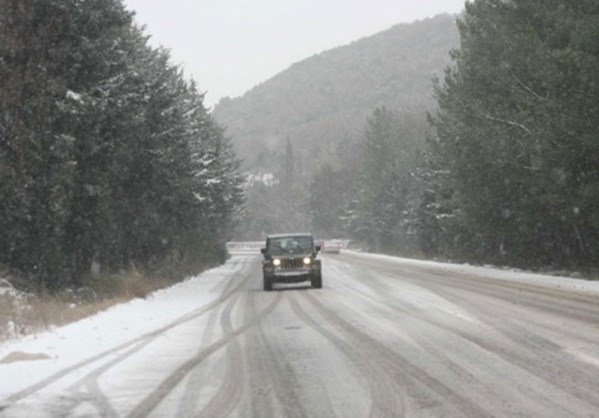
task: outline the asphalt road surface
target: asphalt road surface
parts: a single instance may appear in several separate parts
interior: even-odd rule
[[[228,279],[218,298],[165,328],[90,358],[11,396],[0,415],[17,416],[31,398],[44,407],[30,416],[180,417],[435,417],[599,417],[599,303],[598,294],[509,279],[509,272],[502,272],[497,278],[430,264],[407,263],[400,260],[345,253],[323,256],[323,289],[315,290],[303,285],[279,285],[275,291],[263,292],[258,256],[239,255],[234,260],[245,264],[238,274]],[[59,398],[52,395],[55,386],[63,387]]]

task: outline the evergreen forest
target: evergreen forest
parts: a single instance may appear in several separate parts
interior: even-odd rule
[[[346,238],[367,251],[532,269],[598,270],[599,262],[599,0],[475,0],[467,2],[461,16],[442,15],[410,24],[400,24],[373,36],[307,58],[238,97],[222,99],[211,112],[204,104],[202,90],[173,63],[167,49],[151,47],[143,28],[138,27],[121,0],[0,0],[0,272],[7,269],[31,289],[55,291],[80,286],[90,277],[134,269],[157,275],[186,275],[226,259],[225,242],[230,239],[262,240],[266,233],[309,230],[319,238]]]
[[[382,33],[306,59],[255,88],[240,98],[220,101],[213,115],[232,131],[234,143],[248,173],[247,209],[241,234],[258,239],[262,234],[287,229],[309,229],[322,238],[347,238],[372,251],[413,256],[534,269],[596,270],[599,263],[599,100],[599,2],[595,0],[476,0],[467,2],[461,16],[440,16],[411,24],[398,25]]]
[[[153,274],[188,274],[222,261],[226,255],[225,242],[240,211],[242,200],[242,179],[237,170],[239,164],[224,132],[203,105],[203,95],[192,81],[186,80],[181,69],[172,64],[168,50],[148,46],[148,36],[133,21],[133,14],[126,10],[121,0],[1,0],[0,9],[0,265],[24,279],[29,289],[54,291],[77,286],[90,274],[106,274],[134,268]]]
[[[447,70],[443,84],[436,89],[439,110],[431,119],[435,132],[430,145],[426,191],[430,190],[424,217],[432,228],[432,246],[443,253],[468,255],[468,259],[526,267],[596,268],[599,263],[599,62],[599,2],[595,0],[570,1],[560,0],[480,0],[466,4],[466,12],[459,22],[461,46],[452,53],[454,65]]]

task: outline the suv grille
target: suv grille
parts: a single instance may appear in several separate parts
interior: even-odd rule
[[[303,259],[281,259],[281,266],[280,264],[281,269],[298,269],[303,267]]]

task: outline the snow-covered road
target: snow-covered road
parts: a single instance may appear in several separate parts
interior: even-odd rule
[[[0,363],[0,417],[92,416],[115,417],[128,416],[353,417],[442,416],[527,416],[548,417],[599,416],[599,283],[482,268],[434,263],[347,252],[323,257],[324,289],[316,290],[301,286],[279,286],[279,291],[263,292],[258,254],[238,252],[225,265],[143,300],[137,300],[52,332],[0,345],[0,359],[32,357],[38,360]]]

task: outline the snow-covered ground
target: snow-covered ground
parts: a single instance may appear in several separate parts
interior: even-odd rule
[[[594,294],[599,296],[599,277],[594,280],[587,280],[556,275],[541,274],[512,269],[502,269],[494,267],[479,266],[475,266],[467,264],[455,264],[405,258],[385,255],[363,253],[344,249],[344,253],[350,254],[359,257],[382,260],[403,265],[413,266],[422,268],[429,267],[437,270],[440,269],[460,275],[462,274],[474,277],[515,282],[522,284],[528,284],[562,290],[572,292],[580,292],[586,294]]]
[[[146,297],[110,308],[100,314],[51,331],[0,344],[0,413],[9,417],[43,413],[68,416],[172,416],[175,411],[187,416],[236,411],[232,416],[279,416],[302,404],[307,416],[394,415],[388,411],[411,411],[418,415],[492,415],[553,416],[577,416],[599,406],[599,397],[594,393],[599,357],[595,336],[599,282],[485,267],[432,262],[342,250],[341,255],[323,255],[324,289],[291,286],[291,291],[263,292],[258,260],[261,243],[233,243],[228,247],[234,255],[226,264]],[[545,366],[552,363],[559,373]]]
[[[207,304],[221,296],[223,289],[245,264],[241,261],[244,256],[236,256],[222,266],[212,269],[169,288],[156,292],[144,299],[135,299],[127,303],[115,306],[96,315],[54,330],[14,340],[10,340],[0,344],[0,400],[5,396],[30,385],[59,370],[89,358],[92,353],[100,353],[167,326],[173,321]],[[13,361],[3,364],[2,359],[21,358],[38,358],[38,361]]]
[[[218,298],[222,293],[222,289],[243,265],[241,258],[254,256],[262,242],[253,243],[236,243],[230,248],[237,254],[229,263],[189,279],[170,288],[155,292],[146,299],[137,299],[111,308],[94,316],[54,330],[0,343],[0,370],[3,377],[0,381],[0,393],[7,393],[40,378],[40,368],[50,372],[88,357],[90,346],[96,352],[100,352],[168,325],[172,321]],[[441,268],[447,271],[477,277],[531,284],[572,292],[599,295],[599,281],[593,281],[524,272],[515,270],[418,260],[344,250],[344,253],[359,257],[421,267]],[[2,360],[14,353],[24,353],[49,358],[44,367],[30,362],[13,362],[3,365]],[[11,369],[17,371],[11,379],[3,378],[11,374]]]

